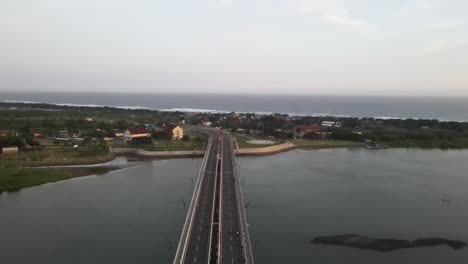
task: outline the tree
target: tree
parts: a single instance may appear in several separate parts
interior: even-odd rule
[[[363,139],[362,135],[358,134],[346,129],[340,129],[336,128],[331,132],[330,139],[342,140],[357,141],[362,141]]]
[[[155,139],[163,139],[167,137],[167,133],[166,133],[163,131],[154,131],[151,133],[151,137]]]
[[[314,132],[310,132],[305,134],[304,133],[304,138],[307,139],[320,139],[320,134]]]
[[[4,137],[0,138],[0,148],[7,147],[12,147],[16,146],[21,149],[23,148],[25,144],[24,141],[16,137],[12,136],[7,136],[9,137]]]

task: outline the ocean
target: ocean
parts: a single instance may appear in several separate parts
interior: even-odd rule
[[[283,113],[293,115],[335,116],[354,117],[400,118],[435,119],[446,121],[468,121],[468,97],[408,97],[386,96],[345,96],[301,95],[253,95],[239,94],[231,95],[221,94],[217,95],[207,94],[151,94],[129,93],[80,93],[36,92],[0,92],[0,101],[21,101],[73,105],[96,106],[112,106],[130,108],[144,108],[175,111],[217,112]]]

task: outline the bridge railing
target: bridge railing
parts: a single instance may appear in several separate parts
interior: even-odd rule
[[[231,139],[229,142],[233,151],[232,159],[233,165],[233,174],[235,178],[235,187],[237,198],[237,204],[240,217],[241,234],[241,238],[244,244],[243,250],[243,256],[245,260],[245,263],[250,264],[254,263],[249,233],[246,215],[245,212],[243,196],[241,189],[240,182],[239,174],[237,164],[237,159],[235,154],[236,152],[233,145],[233,136],[229,134]]]
[[[202,180],[205,173],[207,161],[209,156],[209,154],[211,147],[213,136],[211,133],[210,135],[207,146],[197,179],[192,196],[191,202],[189,207],[183,228],[181,234],[176,252],[173,263],[176,264],[182,263],[185,256],[186,248],[188,240],[188,235],[192,225],[195,209],[196,202],[196,198],[199,193]]]

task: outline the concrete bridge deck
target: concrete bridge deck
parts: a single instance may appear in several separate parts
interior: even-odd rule
[[[238,176],[237,167],[231,135],[227,133],[221,133],[217,130],[206,130],[210,135],[209,143],[204,157],[195,189],[174,260],[174,264],[189,263],[219,264],[224,263],[253,263],[253,260],[248,229],[244,209],[243,199]]]

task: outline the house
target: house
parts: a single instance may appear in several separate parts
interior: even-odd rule
[[[66,129],[64,130],[62,130],[58,131],[58,137],[61,138],[68,138],[68,130]]]
[[[208,121],[204,121],[203,120],[202,125],[206,127],[211,127],[212,126],[212,122]]]
[[[18,147],[3,147],[2,150],[2,154],[17,154],[18,152]]]
[[[141,128],[128,128],[124,133],[124,138],[125,140],[130,141],[133,139],[138,138],[142,138],[146,137],[146,138],[150,137],[150,133],[145,129]]]
[[[299,135],[302,135],[310,133],[320,133],[322,129],[322,127],[317,125],[309,125],[311,126],[305,125],[299,125],[295,127],[295,133]]]
[[[44,138],[44,133],[40,131],[35,131],[33,132],[32,133],[33,137],[36,138]]]
[[[342,123],[343,122],[331,121],[323,121],[322,124],[323,127],[341,127]]]
[[[0,130],[0,137],[14,136],[18,136],[18,132],[15,130]]]
[[[322,128],[321,126],[317,125],[299,125],[295,127],[295,132],[298,133],[316,133],[321,132]]]
[[[168,124],[170,125],[165,126],[165,130],[169,137],[174,140],[182,139],[183,135],[183,131],[182,127],[179,126],[175,124]]]

